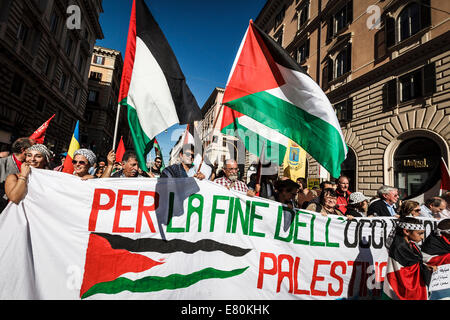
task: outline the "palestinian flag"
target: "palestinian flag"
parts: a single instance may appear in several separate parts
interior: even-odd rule
[[[186,124],[202,118],[200,110],[195,98],[188,87],[184,76],[173,52],[164,35],[143,0],[134,0],[131,14],[126,51],[119,95],[119,104],[123,105],[128,107],[128,120],[136,154],[141,169],[147,172],[149,170],[146,166],[146,156],[150,151],[153,144],[152,139],[161,132],[177,123]]]
[[[427,269],[423,263],[421,252],[413,242],[409,244],[400,236],[396,236],[389,250],[388,262],[383,287],[383,299],[402,300],[428,300],[428,291],[427,287],[430,282],[432,272]]]
[[[439,236],[432,234],[426,238],[422,246],[423,261],[427,264],[437,266],[446,264],[450,264],[450,241],[443,236]]]
[[[304,71],[286,51],[251,21],[249,25],[233,65],[224,94],[223,103],[236,112],[231,112],[225,109],[221,128],[223,132],[239,129],[249,138],[259,136],[286,150],[289,139],[293,140],[321,164],[334,177],[339,177],[341,163],[346,159],[347,147],[335,112],[324,92]],[[281,163],[286,153],[282,153]]]
[[[247,270],[249,266],[241,266],[234,268],[212,266],[213,262],[222,263],[217,257],[225,255],[238,258],[247,254],[252,249],[244,249],[239,247],[221,243],[213,240],[203,239],[196,242],[192,242],[180,239],[167,240],[148,238],[132,239],[117,235],[98,233],[91,233],[86,254],[86,259],[83,280],[79,296],[84,299],[97,294],[105,294],[112,295],[127,291],[132,292],[149,293],[164,290],[175,290],[189,287],[199,282],[215,279],[226,279],[241,275]],[[188,272],[172,272],[175,270],[188,270]],[[216,255],[208,259],[204,254]],[[201,265],[198,269],[194,267]]]
[[[153,147],[155,150],[155,154],[161,158],[161,172],[165,167],[162,152],[159,143],[157,141],[156,137],[154,140]]]

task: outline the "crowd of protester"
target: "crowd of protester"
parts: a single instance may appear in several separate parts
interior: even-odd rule
[[[412,200],[399,200],[399,193],[396,187],[383,185],[377,191],[376,197],[368,197],[361,192],[349,190],[349,177],[342,176],[335,180],[323,181],[318,189],[311,189],[307,187],[307,180],[301,177],[293,181],[287,177],[278,177],[278,171],[275,166],[269,166],[259,174],[252,174],[248,183],[239,179],[239,171],[237,161],[228,158],[220,170],[214,165],[209,179],[229,189],[245,193],[249,196],[256,196],[280,202],[292,208],[315,211],[323,215],[333,214],[347,217],[351,219],[355,217],[370,217],[383,216],[399,218],[410,217],[431,217],[439,220],[450,217],[450,191],[441,196],[436,195],[426,199],[422,203]],[[203,173],[193,168],[194,145],[188,144],[183,146],[179,154],[179,163],[163,168],[161,156],[156,156],[153,162],[147,164],[148,171],[141,170],[135,152],[130,150],[126,151],[121,161],[116,161],[115,151],[110,151],[106,157],[97,157],[93,151],[86,148],[75,150],[72,162],[73,168],[73,175],[81,179],[147,177],[166,178],[194,177],[201,180],[206,178]],[[6,205],[8,200],[18,203],[26,193],[26,184],[31,167],[59,171],[63,171],[63,166],[67,153],[56,155],[44,145],[35,143],[31,138],[19,138],[12,145],[11,152],[3,152],[0,159],[0,169],[1,211]]]

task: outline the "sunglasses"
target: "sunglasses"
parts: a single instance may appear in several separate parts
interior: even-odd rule
[[[421,211],[420,207],[419,209],[415,209],[412,211],[416,212],[420,212]]]
[[[87,163],[84,161],[80,161],[72,160],[72,164],[74,165],[78,164],[82,165],[86,165]]]

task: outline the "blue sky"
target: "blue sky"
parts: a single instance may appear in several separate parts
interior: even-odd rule
[[[241,41],[248,26],[250,19],[255,19],[265,4],[267,0],[229,0],[225,1],[207,0],[146,0],[147,5],[164,33],[176,56],[190,88],[201,108],[215,87],[224,87]],[[104,13],[99,16],[105,39],[97,41],[97,45],[121,51],[124,58],[125,53],[129,21],[131,10],[132,0],[103,0]],[[165,164],[169,159],[169,152],[184,127],[176,125],[169,129],[167,133],[158,134],[157,139],[163,152]],[[172,137],[175,141],[171,141]]]

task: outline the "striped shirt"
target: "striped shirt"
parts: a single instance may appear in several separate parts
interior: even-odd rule
[[[233,185],[232,186],[232,181],[225,176],[224,177],[218,178],[214,180],[214,182],[230,189],[231,190],[247,193],[248,189],[247,185],[243,182],[238,180],[235,181]]]

